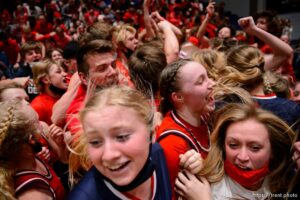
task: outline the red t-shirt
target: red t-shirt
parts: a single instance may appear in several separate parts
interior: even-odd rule
[[[52,114],[52,110],[53,106],[59,98],[55,98],[45,93],[43,93],[35,97],[31,103],[31,105],[38,114],[39,116],[39,120],[42,121],[46,122],[49,125],[53,124],[52,123],[51,118]]]
[[[32,170],[27,170],[17,171],[16,175],[14,177],[14,184],[16,196],[20,195],[21,194],[26,191],[33,189],[39,190],[43,190],[47,191],[51,194],[54,199],[59,200],[64,200],[66,197],[65,191],[63,186],[59,178],[51,167],[42,161],[40,161],[44,166],[46,168],[47,172],[48,173],[44,174],[38,171]]]
[[[181,132],[191,140],[197,147],[203,158],[206,158],[208,152],[204,151],[197,143],[190,133],[191,132],[204,148],[209,148],[209,130],[203,118],[203,122],[200,127],[195,127],[189,124],[172,112],[168,112],[164,118],[157,132],[157,138],[160,144],[163,149],[165,154],[171,182],[172,189],[173,199],[176,199],[175,193],[174,191],[175,181],[179,171],[180,171],[179,161],[179,155],[185,153],[189,150],[193,148],[188,141],[188,140],[181,137],[177,135],[171,134],[168,135],[162,139],[161,138],[164,132],[168,130],[176,130]],[[180,125],[181,122],[186,128]]]
[[[116,67],[118,71],[119,76],[118,79],[119,77],[119,82],[121,85],[125,85],[131,87],[131,88],[135,88],[135,87],[132,81],[131,80],[129,73],[129,71],[125,65],[119,60],[116,60]]]

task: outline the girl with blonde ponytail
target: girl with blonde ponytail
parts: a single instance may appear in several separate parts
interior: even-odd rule
[[[40,127],[37,114],[25,101],[18,100],[0,103],[0,174],[0,194],[1,198],[6,200],[19,199],[27,200],[32,199],[52,199],[59,200],[64,199],[65,195],[63,186],[59,179],[53,170],[48,164],[36,157],[36,153],[43,150],[38,141]]]

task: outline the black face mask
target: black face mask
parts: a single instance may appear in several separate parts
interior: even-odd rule
[[[116,189],[121,192],[131,191],[143,183],[147,180],[152,176],[155,169],[155,164],[152,160],[150,156],[151,150],[151,143],[150,145],[150,149],[149,154],[147,160],[145,164],[141,170],[132,182],[127,185],[123,186],[119,186],[114,183],[109,179],[104,176],[100,173],[99,172],[100,177],[107,181],[108,182]]]
[[[52,84],[50,84],[49,87],[50,90],[54,93],[58,95],[63,95],[66,91],[66,89],[62,89],[57,87]]]

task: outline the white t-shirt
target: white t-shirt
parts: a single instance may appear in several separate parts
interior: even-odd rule
[[[243,187],[226,175],[224,175],[223,179],[219,182],[211,184],[211,188],[212,196],[214,200],[238,199],[244,199],[255,200],[259,199],[260,200],[267,199],[270,194],[270,192],[267,186],[268,182],[265,178],[263,185],[258,190],[254,191],[248,190]]]

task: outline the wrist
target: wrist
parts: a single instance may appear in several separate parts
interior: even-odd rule
[[[250,29],[248,31],[249,34],[255,36],[259,35],[259,33],[263,31],[263,30],[255,26],[256,27],[253,27]]]
[[[206,19],[210,19],[212,16],[212,14],[208,13],[206,15]]]

